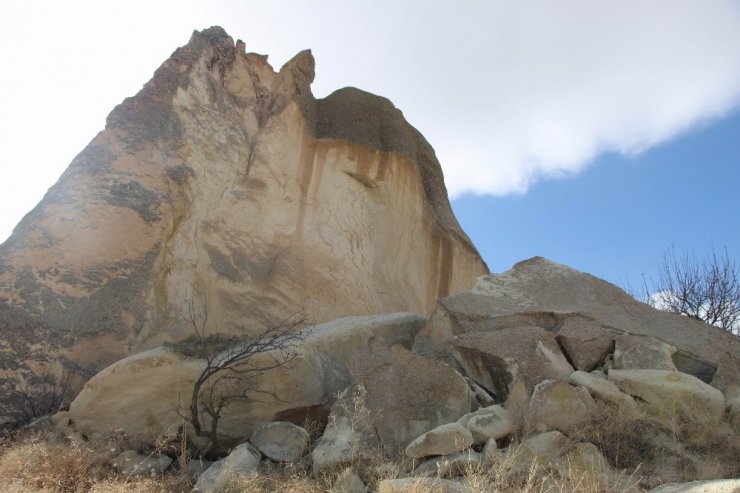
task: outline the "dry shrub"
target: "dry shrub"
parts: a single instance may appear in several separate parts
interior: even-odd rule
[[[16,488],[20,491],[75,492],[88,490],[92,483],[91,473],[94,466],[94,455],[88,448],[60,442],[46,435],[39,434],[27,437],[23,442],[16,442],[7,445],[0,456],[0,484],[8,485],[8,489]]]

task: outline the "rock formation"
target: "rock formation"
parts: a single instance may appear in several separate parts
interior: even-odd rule
[[[192,334],[180,315],[191,300],[209,309],[209,330],[231,333],[258,332],[265,324],[299,311],[316,324],[343,316],[408,311],[430,315],[438,297],[469,290],[476,278],[488,270],[451,212],[440,167],[429,144],[388,100],[353,88],[340,89],[324,99],[315,99],[310,90],[315,64],[310,51],[301,52],[275,73],[264,56],[246,52],[244,42],[235,42],[218,26],[193,33],[190,43],[176,50],[138,94],[113,109],[102,132],[78,155],[40,204],[23,219],[0,249],[0,333],[4,345],[0,363],[4,370],[23,368],[38,370],[39,363],[63,357],[70,366],[90,375],[122,357]]]

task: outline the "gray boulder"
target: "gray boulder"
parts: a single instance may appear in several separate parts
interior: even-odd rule
[[[410,458],[417,458],[440,455],[446,455],[461,451],[471,447],[474,443],[473,437],[470,431],[458,423],[449,423],[435,428],[423,434],[411,442],[405,449],[406,456]]]
[[[615,383],[621,391],[640,399],[650,406],[654,412],[666,417],[675,415],[685,421],[702,425],[716,425],[722,419],[725,409],[725,399],[721,392],[713,387],[690,375],[675,371],[641,369],[643,370],[611,370],[608,374],[609,380]]]
[[[594,345],[572,360],[580,370],[590,370],[608,348],[608,336],[626,334],[653,338],[677,348],[672,360],[678,370],[692,375],[705,382],[711,382],[721,357],[726,352],[740,360],[740,338],[694,319],[656,310],[637,301],[621,289],[603,280],[537,256],[518,263],[510,270],[502,274],[481,276],[472,291],[440,299],[428,327],[418,334],[415,348],[430,348],[427,352],[441,358],[454,352],[457,339],[464,334],[496,331],[536,326],[547,330],[558,336],[562,333],[563,346],[569,351],[585,342],[592,341]],[[483,354],[475,358],[466,358],[483,366],[486,372],[491,365]],[[487,383],[468,372],[470,376],[490,390],[497,379],[489,379]],[[465,344],[471,351],[475,349],[471,344]],[[598,334],[601,329],[605,335],[602,339]],[[502,366],[501,362],[496,361],[496,366]]]
[[[676,352],[676,347],[651,337],[624,335],[618,335],[615,339],[615,345],[613,357],[613,369],[656,369],[677,371],[673,361],[673,356]]]
[[[204,472],[200,476],[193,490],[194,493],[213,493],[217,491],[237,476],[242,475],[248,475],[257,470],[260,464],[261,454],[254,446],[248,443],[243,443],[232,450],[228,456],[214,463]]]
[[[282,422],[272,422],[266,423],[258,427],[252,434],[250,441],[260,452],[270,459],[280,462],[290,462],[298,460],[303,456],[307,449],[309,441],[309,435],[306,430],[289,422],[280,421]]]
[[[172,463],[172,459],[166,455],[155,453],[144,453],[133,450],[127,450],[117,456],[112,461],[111,465],[123,474],[130,477],[145,475],[161,475],[169,468]]]

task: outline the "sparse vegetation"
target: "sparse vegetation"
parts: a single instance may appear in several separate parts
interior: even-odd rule
[[[641,287],[635,288],[627,284],[626,289],[633,297],[658,309],[695,318],[740,336],[740,266],[730,259],[726,248],[723,255],[718,253],[712,248],[703,260],[685,251],[679,255],[673,247],[665,253],[659,266],[656,280],[643,277]]]
[[[0,414],[11,418],[16,426],[22,426],[37,418],[55,413],[63,407],[74,394],[74,378],[72,373],[62,366],[56,369],[48,368],[43,369],[39,374],[28,374],[16,373],[14,386],[0,404]]]
[[[206,304],[199,306],[191,298],[184,317],[194,331],[194,337],[178,345],[182,351],[188,351],[205,361],[206,365],[194,383],[188,407],[189,413],[184,417],[192,427],[196,436],[207,439],[209,444],[204,453],[221,450],[218,426],[224,409],[233,402],[250,400],[254,395],[269,393],[256,383],[257,376],[288,364],[297,356],[298,346],[304,335],[298,330],[306,325],[305,318],[293,315],[274,325],[269,326],[253,337],[230,336],[209,334],[208,308]]]

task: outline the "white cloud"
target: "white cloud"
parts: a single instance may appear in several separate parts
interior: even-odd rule
[[[103,1],[27,2],[12,0],[0,3],[0,17],[10,20],[0,32],[4,69],[0,84],[0,135],[3,157],[0,166],[0,242],[57,178],[76,153],[103,127],[105,115],[123,98],[136,92],[161,62],[196,29],[221,23],[233,37],[245,39],[248,49],[269,54],[276,67],[301,49],[311,47],[318,61],[314,92],[320,95],[349,84],[390,98],[437,149],[451,195],[523,193],[534,180],[576,174],[604,151],[637,153],[697,124],[723,115],[740,100],[740,3],[736,0],[557,0],[390,1],[324,0],[318,2],[218,0],[212,2],[132,0],[114,9]]]

